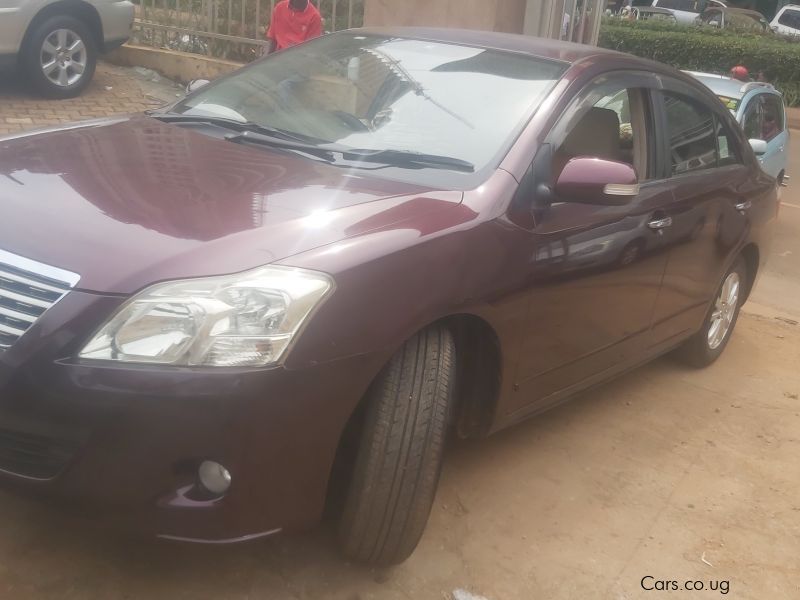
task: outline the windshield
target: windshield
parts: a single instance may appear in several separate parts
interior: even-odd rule
[[[343,33],[330,35],[274,55],[201,90],[172,108],[172,112],[237,120],[287,132],[322,145],[330,144],[373,151],[406,151],[454,158],[474,165],[476,171],[492,163],[517,133],[565,70],[565,64],[512,53],[434,42]]]

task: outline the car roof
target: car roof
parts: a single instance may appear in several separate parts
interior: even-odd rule
[[[759,89],[764,92],[778,94],[777,90],[769,83],[759,82],[743,82],[727,76],[715,74],[699,72],[685,71],[687,74],[691,75],[708,87],[717,95],[729,98],[740,99],[746,94],[754,89]]]
[[[370,35],[392,36],[402,38],[418,39],[436,42],[459,44],[527,54],[533,57],[544,58],[573,63],[589,57],[606,55],[618,57],[629,56],[615,51],[576,43],[516,34],[487,31],[447,28],[403,27],[365,27],[354,31]],[[650,62],[639,59],[643,63]]]

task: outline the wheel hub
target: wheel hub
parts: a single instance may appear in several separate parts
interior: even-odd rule
[[[728,274],[720,290],[720,292],[715,302],[715,306],[711,316],[708,332],[707,341],[710,349],[714,350],[719,347],[729,333],[738,303],[738,299],[740,284],[740,279],[736,271]]]

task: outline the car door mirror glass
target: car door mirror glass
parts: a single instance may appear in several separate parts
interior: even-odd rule
[[[625,205],[638,194],[639,188],[637,176],[633,167],[626,163],[585,156],[573,158],[565,165],[559,176],[555,186],[555,195],[559,201],[612,206]]]
[[[752,149],[756,156],[760,156],[766,154],[767,150],[767,142],[763,140],[759,139],[748,139],[749,143]]]

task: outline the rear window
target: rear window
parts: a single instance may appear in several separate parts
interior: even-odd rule
[[[778,20],[779,24],[796,29],[800,29],[800,11],[794,10],[785,10],[780,16]]]

